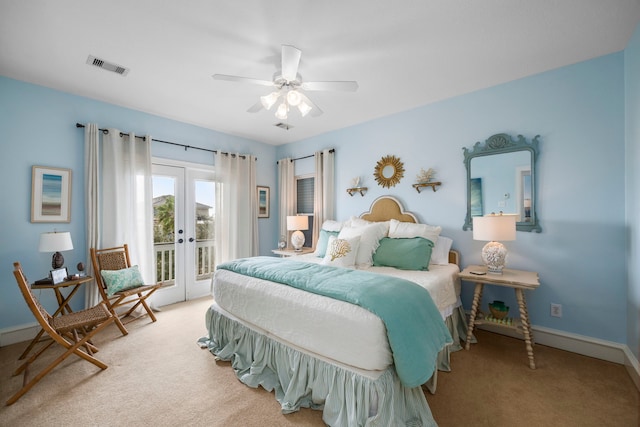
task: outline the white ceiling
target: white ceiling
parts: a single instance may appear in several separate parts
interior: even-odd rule
[[[238,1],[206,0],[174,1],[142,0],[0,0],[0,75],[45,86],[274,145],[296,141],[430,103],[624,49],[640,19],[640,0],[246,0]],[[357,80],[360,89],[355,93],[311,92],[306,94],[325,112],[322,116],[301,118],[295,111],[289,115],[290,130],[277,129],[274,111],[246,112],[270,88],[214,80],[211,75],[219,73],[269,80],[279,68],[281,44],[292,44],[303,51],[299,71],[304,81]],[[131,69],[124,77],[85,64],[89,54]],[[101,125],[112,126],[106,117]]]

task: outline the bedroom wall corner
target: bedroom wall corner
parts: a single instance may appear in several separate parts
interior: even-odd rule
[[[640,162],[640,98],[640,46],[640,24],[639,24],[625,50],[625,172],[626,203],[625,208],[627,232],[627,261],[628,281],[627,324],[627,342],[636,359],[636,369],[640,353],[640,212],[640,171],[637,166]]]

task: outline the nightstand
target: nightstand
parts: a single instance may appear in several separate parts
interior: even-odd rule
[[[280,255],[280,257],[286,257],[297,256],[314,252],[313,248],[305,247],[303,247],[300,251],[296,251],[292,249],[273,249],[272,252],[277,255]]]
[[[475,289],[469,323],[465,349],[469,350],[473,330],[475,325],[488,324],[511,329],[524,335],[530,368],[535,370],[535,364],[532,343],[532,331],[524,294],[523,290],[534,290],[539,287],[538,273],[511,269],[504,269],[502,274],[488,274],[486,266],[471,265],[465,268],[459,275],[462,281],[475,283]],[[512,324],[498,322],[486,319],[478,310],[481,300],[484,285],[491,285],[507,287],[514,289],[519,308],[520,319],[513,319]]]

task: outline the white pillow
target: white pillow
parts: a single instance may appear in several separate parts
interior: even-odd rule
[[[439,236],[437,241],[434,246],[432,250],[431,258],[430,263],[437,265],[449,265],[449,253],[451,249],[452,243],[452,239],[444,236]]]
[[[352,216],[349,220],[349,226],[352,227],[358,227],[367,225],[373,223],[371,222],[358,217]]]
[[[338,236],[338,238],[347,239],[359,236],[360,238],[360,242],[355,265],[369,267],[373,264],[372,256],[376,249],[378,248],[380,239],[386,236],[387,226],[384,222],[378,223],[375,222],[364,225],[355,227],[343,227]]]
[[[328,241],[326,253],[321,263],[327,265],[338,267],[350,268],[354,268],[359,247],[360,237],[358,236],[347,239],[341,239],[331,235]]]
[[[339,232],[343,226],[343,223],[341,222],[336,221],[332,220],[325,220],[322,225],[321,229],[327,230],[325,231]]]
[[[401,222],[394,219],[390,219],[389,238],[407,238],[422,237],[432,241],[434,245],[437,243],[438,237],[441,231],[441,226],[433,226],[425,224],[418,224],[407,222]]]

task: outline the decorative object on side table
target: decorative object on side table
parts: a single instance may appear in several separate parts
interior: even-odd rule
[[[79,277],[83,277],[86,275],[85,271],[85,267],[84,263],[80,262],[77,265],[77,269],[79,273],[78,274]]]
[[[493,303],[489,303],[489,309],[492,317],[496,319],[500,320],[504,319],[507,315],[509,311],[509,306],[505,306],[504,302],[495,299]]]
[[[513,215],[493,214],[482,217],[473,217],[473,240],[489,241],[482,249],[482,257],[483,261],[487,267],[487,272],[493,274],[501,274],[506,262],[508,252],[505,246],[497,241],[511,241],[516,239],[516,217]]]
[[[40,237],[39,248],[39,252],[54,252],[51,265],[53,269],[58,269],[64,266],[64,258],[60,251],[66,251],[74,249],[70,234],[69,232],[55,232],[42,233]]]
[[[286,236],[282,235],[281,235],[278,242],[278,249],[281,250],[285,249],[287,245],[287,243]]]
[[[296,251],[300,251],[304,245],[305,241],[305,237],[301,230],[308,230],[308,216],[304,215],[298,215],[294,216],[287,216],[287,231],[293,231],[291,237],[291,241],[292,245]]]
[[[442,184],[440,181],[433,181],[433,174],[436,172],[430,167],[426,172],[422,167],[419,174],[416,177],[416,183],[412,185],[416,190],[419,194],[421,192],[421,188],[427,187],[431,187],[434,192],[436,191],[436,187]]]

